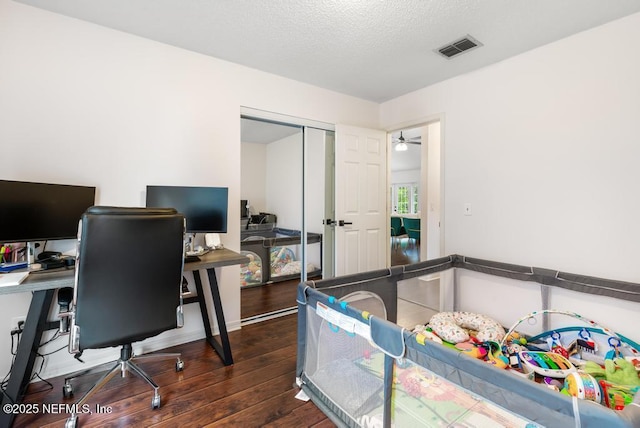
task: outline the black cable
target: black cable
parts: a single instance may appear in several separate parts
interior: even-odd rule
[[[39,369],[33,373],[30,379],[30,382],[37,378],[42,381],[46,383],[48,386],[47,388],[37,391],[33,391],[33,393],[52,390],[53,389],[53,385],[47,380],[42,378],[39,374],[42,370],[43,369],[45,360],[42,358]],[[38,356],[43,356],[39,354],[38,354]]]
[[[42,357],[49,356],[62,350],[68,347],[68,345],[65,345],[53,351],[46,353],[43,354],[37,353],[37,356]]]
[[[0,383],[0,389],[2,390],[2,394],[10,400],[12,404],[15,404],[13,398],[8,395],[6,391],[11,373],[13,369],[21,336],[22,330],[18,330],[17,332],[11,335],[11,347],[10,351],[12,356],[12,359],[9,371],[4,377]],[[37,352],[35,357],[41,357],[40,366],[30,377],[30,382],[37,378],[48,385],[46,388],[38,391],[33,391],[33,393],[40,392],[53,389],[53,385],[47,380],[42,378],[39,373],[43,370],[45,362],[45,357],[49,356],[64,349],[67,345],[62,346],[62,347],[46,353]],[[50,339],[40,344],[38,348],[40,348],[63,336],[57,331]],[[17,336],[17,340],[14,340],[14,336]]]
[[[16,404],[14,400],[6,391],[10,377],[10,375],[13,369],[17,352],[17,344],[14,343],[14,334],[11,334],[11,347],[10,351],[12,355],[12,358],[9,371],[4,377],[0,385],[0,389],[2,390],[2,394],[8,398],[11,404]],[[18,339],[17,343],[19,343],[19,337],[20,333],[18,333]],[[15,346],[15,352],[14,349],[14,344]]]

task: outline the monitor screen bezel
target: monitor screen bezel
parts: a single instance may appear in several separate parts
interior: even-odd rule
[[[186,220],[186,233],[227,233],[228,227],[228,187],[202,186],[151,185],[147,185],[146,190],[146,199],[145,203],[147,207],[166,208],[174,208],[180,213],[184,215]],[[190,205],[193,201],[184,201],[185,196],[201,195],[209,193],[216,198],[214,207],[215,211],[222,214],[222,221],[214,226],[209,227],[193,226],[193,207]],[[171,203],[156,203],[158,195],[151,194],[154,200],[150,200],[150,190],[165,192],[164,196],[173,199]],[[182,199],[170,194],[170,192],[183,192]],[[219,202],[223,196],[224,203]]]
[[[0,184],[0,218],[7,224],[12,224],[13,230],[0,225],[0,242],[34,242],[41,241],[73,239],[77,238],[78,225],[83,213],[91,206],[95,205],[96,190],[95,186],[11,180],[1,179]],[[29,203],[33,206],[29,208],[11,207],[11,203]],[[33,225],[34,221],[40,221],[40,226]],[[21,226],[15,228],[16,222]]]

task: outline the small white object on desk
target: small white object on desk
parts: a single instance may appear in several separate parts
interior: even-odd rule
[[[201,247],[199,246],[193,251],[186,251],[186,255],[189,256],[201,256],[209,252],[209,250]]]
[[[18,285],[24,281],[29,274],[29,271],[20,271],[22,272],[0,273],[0,287],[5,286],[14,286]]]
[[[217,233],[209,233],[205,234],[205,243],[208,248],[213,249],[217,249],[221,248],[221,242],[220,235]]]

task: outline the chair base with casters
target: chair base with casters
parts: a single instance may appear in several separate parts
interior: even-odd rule
[[[78,415],[76,411],[82,409],[87,400],[119,372],[122,377],[126,377],[126,372],[132,372],[138,375],[142,378],[153,388],[154,394],[152,398],[151,405],[152,409],[159,409],[161,405],[161,397],[158,391],[159,387],[150,376],[145,373],[136,363],[151,360],[176,358],[175,369],[177,373],[184,369],[184,362],[182,361],[180,353],[160,353],[136,356],[133,353],[131,344],[121,347],[121,354],[120,358],[110,370],[104,374],[98,382],[78,401],[73,406],[74,411],[67,420],[65,424],[65,428],[76,428],[78,423]],[[84,375],[101,371],[101,367],[94,368],[75,373],[65,379],[63,387],[63,394],[65,398],[69,398],[73,396],[73,387],[70,381]]]

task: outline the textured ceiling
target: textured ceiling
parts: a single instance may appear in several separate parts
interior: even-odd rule
[[[618,18],[640,11],[640,0],[303,0],[15,0],[20,2],[261,70],[368,100],[382,102],[446,79],[465,73]],[[484,46],[449,60],[439,57],[434,50],[467,34],[479,40]]]

